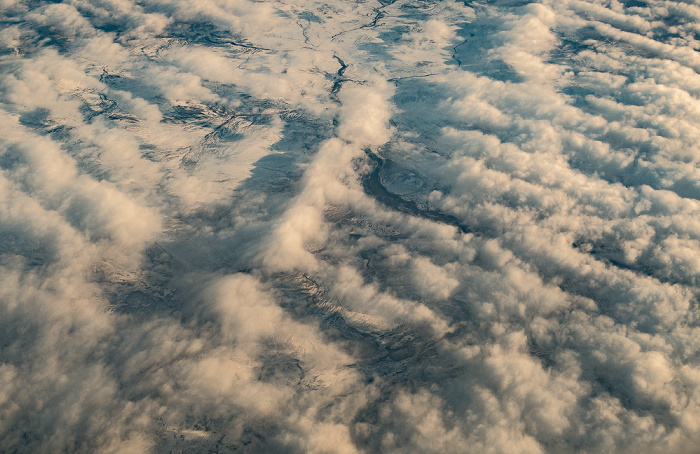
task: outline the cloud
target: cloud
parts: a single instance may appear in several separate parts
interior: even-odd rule
[[[359,146],[369,145],[374,146],[382,145],[390,139],[391,131],[387,124],[391,116],[390,106],[387,102],[387,98],[391,95],[390,89],[384,82],[372,88],[360,86],[349,86],[342,91],[340,97],[342,105],[339,114],[338,134],[340,138],[353,142]]]
[[[639,6],[617,2],[579,1],[472,5],[432,3],[253,2],[238,0],[132,2],[75,0],[59,4],[0,2],[4,27],[0,38],[0,451],[144,452],[195,451],[304,452],[692,452],[700,438],[700,387],[697,295],[700,237],[698,210],[697,6],[655,0]]]

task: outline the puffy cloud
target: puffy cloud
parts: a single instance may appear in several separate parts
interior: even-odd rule
[[[359,146],[378,146],[383,144],[391,138],[391,131],[388,125],[391,114],[390,106],[387,102],[387,98],[391,95],[390,88],[384,83],[379,83],[370,88],[363,86],[350,85],[341,91],[340,100],[342,104],[339,114],[338,136]]]

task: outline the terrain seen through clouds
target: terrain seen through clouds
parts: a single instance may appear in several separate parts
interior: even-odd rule
[[[696,453],[700,444],[700,5],[697,0],[439,1],[435,0],[0,0],[0,452],[229,453]]]

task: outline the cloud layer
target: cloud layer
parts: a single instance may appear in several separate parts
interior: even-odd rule
[[[0,5],[0,451],[95,452],[442,452],[693,452],[700,442],[700,200],[700,48],[697,4],[664,1],[416,2],[348,2],[209,0],[10,2]]]

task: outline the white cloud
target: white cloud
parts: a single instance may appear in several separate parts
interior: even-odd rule
[[[359,146],[378,146],[383,144],[391,138],[391,130],[388,125],[391,114],[390,106],[387,102],[387,98],[392,94],[386,82],[378,82],[374,87],[351,85],[341,91],[340,98],[342,105],[339,115],[338,136]]]

